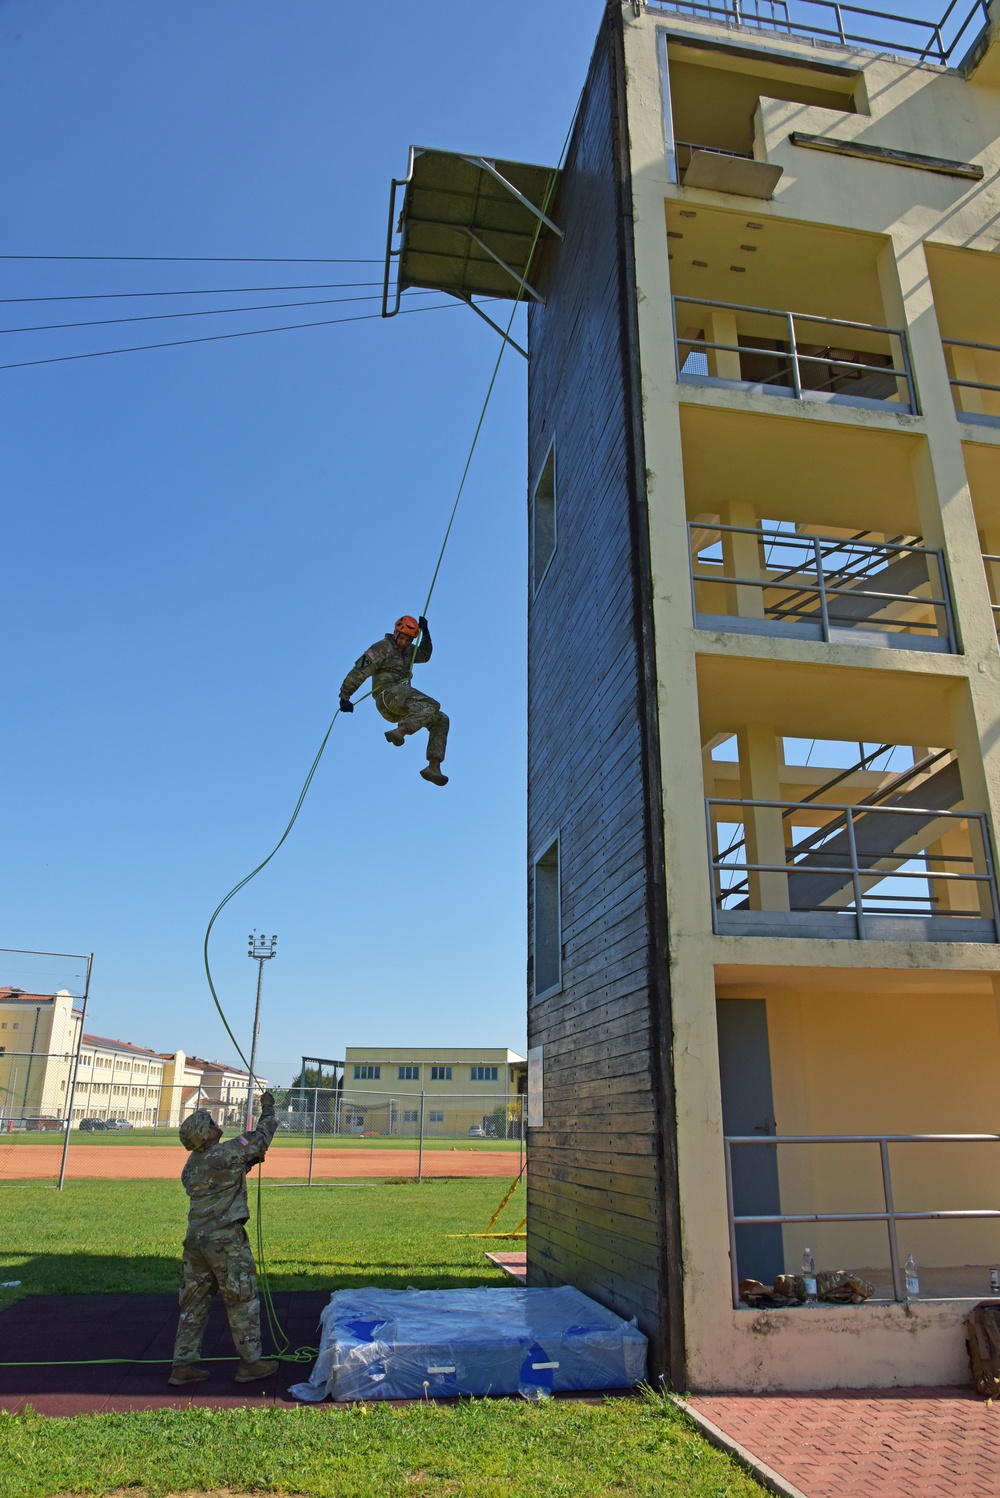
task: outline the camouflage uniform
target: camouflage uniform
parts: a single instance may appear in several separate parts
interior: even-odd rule
[[[255,1363],[261,1359],[260,1309],[254,1259],[244,1225],[249,1217],[246,1183],[246,1171],[263,1159],[278,1124],[273,1108],[264,1110],[256,1129],[235,1139],[192,1151],[180,1177],[191,1202],[183,1252],[179,1323],[173,1352],[174,1365],[197,1363],[213,1296],[219,1290],[225,1303],[230,1330],[242,1362]]]
[[[387,634],[367,650],[344,679],[340,695],[348,699],[367,678],[373,677],[373,697],[377,708],[383,718],[398,725],[402,732],[410,736],[425,726],[428,730],[427,757],[429,761],[441,762],[445,756],[449,723],[438,702],[412,687],[409,677],[413,664],[422,664],[430,659],[433,649],[429,633],[425,628],[415,654],[409,642],[401,649],[392,634]]]

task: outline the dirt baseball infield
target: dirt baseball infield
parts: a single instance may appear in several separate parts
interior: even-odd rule
[[[119,1148],[73,1143],[68,1154],[67,1179],[177,1179],[188,1155],[182,1147],[129,1145]],[[313,1180],[398,1177],[418,1175],[418,1150],[316,1149],[313,1168]],[[457,1149],[424,1151],[423,1172],[424,1177],[514,1178],[520,1169],[517,1153],[485,1152]],[[51,1180],[59,1171],[59,1152],[50,1145],[21,1145],[4,1149],[0,1144],[0,1180]],[[283,1147],[269,1152],[264,1175],[273,1179],[305,1179],[309,1172],[309,1148]]]

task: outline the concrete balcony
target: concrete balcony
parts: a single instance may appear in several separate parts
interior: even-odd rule
[[[855,321],[678,295],[672,298],[678,383],[741,391],[757,395],[849,406],[896,413],[919,414],[907,337],[904,330]]]
[[[906,538],[890,541],[799,532],[798,528],[709,524],[701,520],[689,522],[695,620],[697,628],[777,637],[947,653],[955,653],[955,632],[943,553]]]
[[[893,782],[890,794],[853,803],[706,798],[706,810],[713,888],[713,929],[717,935],[806,937],[811,939],[996,943],[1000,934],[1000,917],[993,854],[985,815],[949,810],[963,799],[957,763],[945,753],[929,756]]]

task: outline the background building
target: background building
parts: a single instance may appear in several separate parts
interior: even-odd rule
[[[506,1048],[452,1048],[350,1047],[346,1049],[342,1097],[338,1100],[340,1132],[362,1134],[419,1134],[421,1093],[424,1097],[424,1134],[430,1137],[461,1137],[474,1128],[494,1138],[515,1137],[520,1126],[522,1098],[526,1088],[526,1059]]]
[[[73,1109],[73,1124],[85,1118],[124,1120],[138,1128],[155,1126],[158,1120],[163,1082],[164,1061],[156,1052],[129,1043],[84,1033],[80,1054],[80,1063]]]
[[[64,1119],[74,1055],[76,1051],[81,1020],[80,1002],[65,991],[47,995],[31,994],[9,987],[0,989],[0,1127],[25,1118]]]

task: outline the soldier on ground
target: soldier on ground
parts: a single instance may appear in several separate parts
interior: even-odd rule
[[[256,1129],[222,1145],[222,1130],[206,1109],[197,1110],[180,1124],[180,1142],[191,1152],[180,1177],[191,1202],[183,1255],[179,1320],[169,1384],[180,1386],[207,1380],[210,1371],[199,1366],[202,1340],[213,1296],[219,1289],[225,1304],[230,1330],[240,1358],[235,1382],[247,1383],[268,1377],[279,1369],[278,1360],[262,1360],[260,1313],[255,1262],[244,1225],[249,1217],[246,1184],[247,1171],[263,1159],[277,1127],[273,1094],[265,1091],[261,1098],[261,1116]]]
[[[410,680],[413,664],[423,664],[430,659],[433,649],[426,617],[417,619],[405,615],[397,620],[392,634],[388,633],[361,656],[344,680],[340,692],[340,710],[346,713],[355,711],[349,698],[368,677],[373,677],[372,695],[382,718],[397,726],[385,733],[386,741],[400,748],[406,738],[425,726],[428,730],[427,765],[419,773],[425,780],[440,786],[446,785],[449,779],[440,770],[445,755],[449,723],[438,702],[412,687]],[[413,648],[419,634],[420,642]]]

